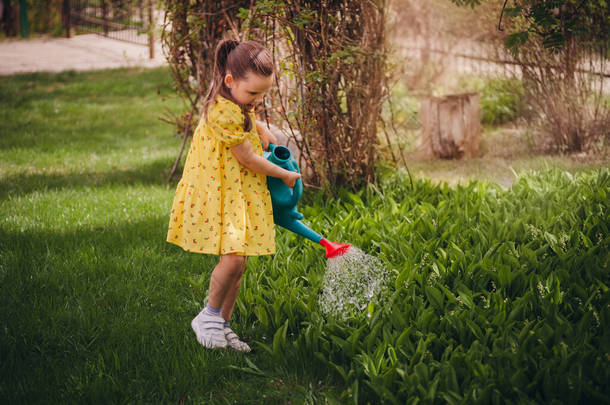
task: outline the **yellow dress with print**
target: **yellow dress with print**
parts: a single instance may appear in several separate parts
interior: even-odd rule
[[[250,141],[256,154],[262,156],[262,148],[260,139],[256,131],[254,112],[249,112],[253,130],[247,132],[243,129],[244,117],[240,107],[228,99],[218,96],[216,104],[209,108],[208,120],[201,119],[195,131],[187,157],[182,177],[177,187],[171,211],[167,237],[167,241],[182,247],[186,251],[219,255],[232,253],[247,256],[263,255],[275,253],[274,229],[272,206],[265,175],[248,170],[238,162],[229,148],[248,140]]]

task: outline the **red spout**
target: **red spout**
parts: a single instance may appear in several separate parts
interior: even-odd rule
[[[351,246],[351,244],[345,244],[333,242],[323,238],[320,240],[320,244],[326,248],[326,258],[331,258],[341,256],[347,252]]]

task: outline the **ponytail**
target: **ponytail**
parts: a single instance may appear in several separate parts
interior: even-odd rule
[[[227,39],[220,42],[217,47],[215,54],[215,73],[220,73],[223,78],[226,71],[226,67],[229,54],[234,49],[241,43],[236,40]]]
[[[240,105],[235,101],[231,95],[230,89],[226,87],[224,81],[227,71],[230,71],[235,79],[242,79],[246,77],[247,73],[251,71],[262,76],[267,77],[273,73],[273,61],[269,53],[262,44],[254,41],[240,42],[236,40],[226,39],[220,42],[216,48],[215,52],[214,71],[211,85],[203,103],[203,114],[207,121],[209,109],[216,101],[216,99],[219,94],[223,97],[234,102],[239,105],[244,116],[244,130],[249,132],[252,128],[252,123],[248,112],[245,106]]]
[[[226,74],[226,67],[228,58],[231,51],[239,45],[239,41],[229,39],[225,39],[218,44],[215,51],[215,58],[212,82],[203,103],[203,110],[204,116],[207,121],[207,116],[209,109],[215,102],[218,95],[219,94],[226,98],[230,93],[224,83],[224,78]]]

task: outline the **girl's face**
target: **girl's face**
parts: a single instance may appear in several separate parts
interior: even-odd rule
[[[243,105],[249,110],[261,101],[264,95],[272,85],[273,81],[273,74],[267,77],[259,75],[250,71],[244,79],[236,79],[229,73],[226,74],[225,79],[225,85],[230,89],[231,95],[237,103]]]

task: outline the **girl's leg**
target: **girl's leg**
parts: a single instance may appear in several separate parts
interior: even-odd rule
[[[222,317],[226,321],[225,325],[227,325],[231,317],[239,291],[242,277],[245,269],[245,259],[242,272],[236,280],[232,288],[228,291],[222,304]],[[224,331],[226,340],[229,347],[242,352],[250,352],[251,350],[250,346],[241,340],[232,329],[227,326],[225,326]]]
[[[243,271],[244,258],[236,255],[226,255],[221,257],[219,262],[213,271],[210,282],[208,306],[215,309],[219,309],[222,305],[228,292],[231,291],[236,279],[240,278]],[[225,327],[225,321],[219,314],[215,314],[205,307],[193,320],[191,324],[199,342],[204,346],[210,348],[223,348],[227,346],[228,342],[226,338]]]
[[[230,255],[222,255],[219,262],[213,271],[211,276],[208,297],[208,305],[213,308],[218,309],[222,307],[229,293],[235,288],[235,284],[241,280],[241,276],[245,267],[245,257],[232,254]]]
[[[246,261],[245,259],[241,274],[238,276],[233,285],[228,291],[222,304],[222,316],[227,322],[230,320],[239,291],[243,272],[245,269]]]

